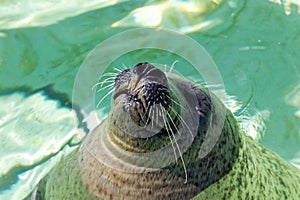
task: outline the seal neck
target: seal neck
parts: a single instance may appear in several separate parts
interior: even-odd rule
[[[217,141],[214,146],[209,153],[205,156],[201,158],[200,153],[201,146],[205,138],[198,134],[193,143],[187,152],[183,155],[183,159],[187,161],[186,170],[187,175],[188,179],[188,183],[192,184],[198,187],[200,192],[202,191],[225,176],[225,175],[229,173],[235,164],[239,154],[240,142],[240,138],[239,134],[241,131],[238,125],[236,120],[230,111],[226,109],[226,115],[223,128],[221,133]],[[182,177],[186,176],[182,169],[183,167],[182,163],[178,164],[175,164],[166,168],[177,176]],[[214,123],[212,119],[211,123]]]

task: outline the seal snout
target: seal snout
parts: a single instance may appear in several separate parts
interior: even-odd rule
[[[169,91],[167,83],[167,79],[165,75],[161,70],[146,62],[144,63],[140,63],[136,65],[133,69],[133,73],[135,73],[137,77],[136,86],[134,90],[137,97],[136,100],[142,103],[143,106],[145,110],[148,110],[149,106],[152,106],[156,104],[159,105],[159,104],[166,108],[168,104],[168,101]]]
[[[149,111],[149,109],[148,108],[154,105],[162,106],[162,107],[166,109],[168,107],[169,99],[169,91],[167,87],[159,84],[152,83],[151,83],[144,84],[139,93],[139,98],[145,109]]]
[[[123,107],[124,111],[131,115],[131,117],[135,119],[134,121],[145,123],[146,118],[147,118],[152,107],[155,106],[162,110],[167,108],[169,104],[169,89],[167,80],[166,76],[163,71],[146,62],[140,63],[131,69],[127,69],[118,74],[115,80],[115,90],[114,97],[115,101],[120,95],[122,97],[117,100],[123,102]]]

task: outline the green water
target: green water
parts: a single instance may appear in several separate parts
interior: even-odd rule
[[[241,1],[231,10],[227,12],[226,6],[203,15],[204,19],[220,16],[223,21],[214,27],[190,32],[187,34],[202,45],[211,56],[218,67],[223,79],[227,93],[237,99],[242,105],[236,112],[236,116],[254,116],[258,113],[269,113],[264,119],[266,130],[260,142],[288,160],[299,157],[300,145],[300,116],[296,114],[300,107],[299,97],[300,71],[300,15],[297,10],[296,6],[292,6],[291,14],[287,15],[282,5],[272,3],[266,0]],[[9,95],[15,92],[20,92],[30,95],[40,91],[45,91],[45,97],[59,101],[61,107],[66,106],[71,108],[73,85],[78,70],[81,64],[90,51],[95,48],[97,44],[115,34],[133,27],[110,27],[114,23],[127,16],[131,11],[144,5],[145,1],[129,1],[87,12],[44,26],[39,26],[14,28],[0,27],[0,94]],[[121,65],[132,66],[141,61],[147,61],[153,63],[161,63],[171,65],[178,57],[174,55],[156,50],[143,50],[130,53],[115,61],[116,68]],[[4,186],[0,188],[0,193],[4,194],[10,188],[9,184],[14,184],[14,181],[7,181],[0,175],[0,181]],[[188,76],[193,73],[185,68],[185,61],[181,60],[175,68]],[[29,144],[31,138],[27,138]]]

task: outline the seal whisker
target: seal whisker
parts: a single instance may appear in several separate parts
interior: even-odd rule
[[[152,68],[145,73],[147,74],[144,74],[147,69],[146,67],[143,72],[141,73],[145,75],[142,75],[145,77],[152,73],[152,72],[158,70],[156,68]]]
[[[175,64],[179,62],[178,60],[175,60],[172,64],[168,73],[171,74],[174,68]]]
[[[178,130],[174,121],[168,112],[167,111],[167,115],[174,127],[177,131],[177,132],[181,137],[181,134],[179,130]]]
[[[104,82],[99,82],[97,83],[92,86],[92,90],[94,90],[98,85],[102,85],[99,87],[102,87],[103,83]],[[115,81],[113,80],[109,81],[106,81],[106,83],[112,83]]]
[[[104,87],[99,88],[97,91],[97,92],[101,92],[100,91],[110,88],[109,89],[111,88],[112,89],[114,85],[114,83],[110,83],[112,84],[107,85]]]
[[[187,176],[187,171],[185,161],[184,161],[182,153],[178,144],[176,140],[176,138],[172,129],[168,121],[166,121],[170,129],[171,133],[172,136],[174,140],[178,151],[180,156],[180,158],[182,162],[183,167],[185,175],[185,182],[184,182],[186,185],[188,177]],[[165,113],[167,111],[163,108],[161,108],[164,110]]]
[[[156,125],[159,126],[158,112],[159,112],[157,107],[155,108],[156,112]]]
[[[147,125],[150,118],[150,111],[149,110],[150,109],[150,106],[147,106],[145,113],[144,114],[142,119],[144,119],[145,116],[146,116],[147,113],[148,113],[147,119],[144,125],[144,128],[146,127],[147,124]],[[149,113],[148,112],[149,112]]]
[[[114,93],[114,87],[112,90],[107,93],[107,94],[103,96],[101,100],[97,103],[96,108],[98,108],[101,103],[102,103],[104,99],[108,97],[113,91]]]
[[[171,137],[171,133],[170,135],[166,120],[164,115],[162,115],[164,124],[165,125],[165,129],[167,133],[171,143],[174,153],[176,164],[178,164],[178,162],[176,150],[175,148],[173,139]]]
[[[112,72],[108,72],[104,74],[103,73],[102,77],[113,76],[114,76],[114,77],[118,75],[118,73]]]
[[[193,138],[194,136],[192,132],[189,127],[185,121],[181,116],[175,109],[171,107],[172,111],[174,112],[176,116],[178,116],[180,120],[184,125],[185,127],[186,125],[186,127],[190,133]]]
[[[125,70],[129,68],[123,63],[121,67],[120,66],[121,70]]]
[[[150,112],[152,112],[151,121],[151,127],[153,130],[153,123],[154,119],[153,121],[154,117],[154,113],[155,115],[154,110],[151,105]],[[149,116],[150,116],[150,115],[149,114]]]
[[[147,137],[145,142],[142,144],[140,148],[143,149],[143,146],[144,148],[147,144],[149,140],[148,137]]]
[[[111,78],[108,80],[112,80],[108,82],[114,82],[115,77],[119,74],[118,73],[110,72],[106,72],[108,73],[104,73],[101,77],[100,80],[102,77],[106,77]],[[92,86],[92,89],[93,91],[95,87],[99,85],[103,85],[105,83],[109,81],[106,79],[102,81],[97,83]]]
[[[122,72],[122,70],[115,67],[113,69],[119,72]]]
[[[102,87],[104,83],[110,82],[114,82],[115,81],[115,77],[109,77],[107,78],[103,81],[98,83],[101,83],[101,87]]]
[[[151,118],[153,119],[153,117],[151,117],[151,116],[153,109],[152,110],[150,105],[149,107],[148,105],[147,110],[145,113],[145,115],[148,111],[149,112],[148,115],[146,122],[144,126],[145,128]],[[153,120],[151,120],[152,126],[153,128]]]
[[[115,79],[115,77],[111,77],[107,78],[104,80],[95,84],[92,86],[92,90],[96,89],[94,88],[97,87],[98,85],[102,85],[100,86],[101,88],[104,84],[105,83],[113,83]]]
[[[96,83],[92,86],[91,90],[92,88],[92,92],[99,84],[100,86],[100,83]]]
[[[168,95],[167,94],[167,98],[172,101],[172,102],[178,106],[183,110],[186,111],[186,109],[181,105],[173,99]]]

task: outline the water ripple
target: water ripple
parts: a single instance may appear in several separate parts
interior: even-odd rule
[[[183,33],[187,33],[199,31],[204,31],[204,32],[216,29],[218,32],[225,29],[232,24],[233,20],[244,5],[244,1],[232,0],[228,1],[222,0],[212,0],[198,1],[194,0],[188,1],[171,0],[167,1],[150,1],[143,7],[138,8],[130,12],[127,16],[112,24],[112,27],[122,27],[133,26],[142,27],[163,28],[172,29]]]

